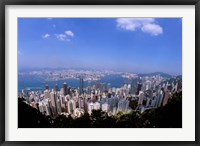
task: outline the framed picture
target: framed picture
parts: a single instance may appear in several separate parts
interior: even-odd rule
[[[78,0],[73,1],[67,0],[54,1],[50,0],[35,1],[31,0],[8,0],[1,2],[1,70],[1,86],[0,91],[1,127],[1,145],[125,145],[200,145],[199,126],[199,107],[198,90],[199,34],[199,24],[200,4],[199,0],[160,1],[154,0],[149,1],[145,0],[106,1]]]

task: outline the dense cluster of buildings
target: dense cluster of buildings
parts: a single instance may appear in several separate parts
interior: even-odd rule
[[[23,90],[19,95],[20,98],[24,98],[26,101],[26,103],[37,109],[42,113],[52,117],[56,117],[58,115],[63,114],[67,116],[70,115],[73,117],[79,117],[85,113],[91,114],[92,110],[96,110],[100,109],[108,113],[108,115],[114,115],[118,112],[124,113],[139,110],[143,112],[147,109],[156,108],[166,105],[172,97],[172,93],[179,92],[182,90],[182,84],[181,80],[174,79],[173,81],[169,82],[164,78],[159,75],[154,76],[147,76],[138,78],[138,80],[134,80],[131,84],[125,84],[120,88],[113,88],[110,84],[98,83],[96,85],[84,87],[84,82],[83,78],[80,78],[79,87],[78,89],[70,88],[65,81],[60,89],[56,84],[54,89],[50,89],[47,84],[44,91],[27,91]],[[137,103],[136,108],[131,108],[129,104],[133,102]]]
[[[68,69],[64,69],[62,70],[54,70],[34,71],[30,71],[20,72],[19,75],[23,77],[28,75],[40,77],[45,79],[45,81],[55,81],[71,79],[79,79],[81,75],[81,77],[85,80],[83,81],[98,81],[103,77],[107,75],[116,74],[120,75],[124,78],[136,78],[137,76],[136,74],[130,73],[126,73],[114,71],[106,70],[78,70]]]

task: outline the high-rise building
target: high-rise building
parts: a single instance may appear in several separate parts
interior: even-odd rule
[[[86,112],[87,114],[88,110],[87,98],[85,96],[83,97],[84,105],[84,112]]]
[[[49,114],[52,118],[53,117],[53,113],[52,108],[51,101],[52,100],[48,99],[47,104],[49,108]]]
[[[57,99],[57,110],[58,114],[61,114],[62,111],[61,106],[61,100],[59,99]]]
[[[92,112],[93,109],[94,111],[94,104],[91,102],[92,103],[88,103],[88,113],[91,114]]]
[[[83,78],[80,78],[79,91],[80,96],[82,93],[83,95],[83,90],[84,82]]]
[[[68,87],[66,82],[64,82],[63,85],[63,89],[64,95],[67,95],[67,87]]]
[[[74,111],[76,107],[76,104],[74,100],[72,98],[69,102],[68,100],[68,112],[69,114],[73,114]]]
[[[102,111],[107,112],[109,112],[109,104],[108,103],[104,103],[103,105],[102,103]]]
[[[47,103],[43,103],[43,108],[44,112],[47,116],[51,116],[51,113],[50,108],[48,104],[48,101]]]
[[[56,94],[52,91],[50,94],[51,100],[51,104],[53,116],[56,116],[57,114],[57,103],[55,102],[57,102],[56,98]]]
[[[96,102],[92,105],[94,106],[94,110],[99,110],[100,108],[100,103],[98,102]]]
[[[150,105],[150,98],[148,96],[146,102],[146,107],[149,107]]]
[[[80,109],[84,109],[84,100],[81,96],[78,100],[78,104]]]
[[[46,89],[44,92],[44,98],[46,99],[50,98],[50,91]]]
[[[162,89],[158,95],[158,100],[157,104],[158,102],[157,107],[160,107],[162,104],[164,95],[163,97],[163,93]]]
[[[151,100],[151,107],[156,107],[156,99],[155,98]]]
[[[131,83],[131,87],[130,92],[131,94],[135,94],[137,90],[137,84],[136,80],[133,80]]]
[[[143,103],[144,97],[144,93],[145,92],[141,91],[140,90],[139,95],[138,105],[142,105]]]
[[[118,104],[118,111],[125,112],[126,112],[129,106],[129,102],[130,101],[126,100],[123,99],[119,101]]]
[[[151,80],[150,82],[149,80],[145,82],[146,87],[145,90],[149,90],[150,89],[152,84],[151,85]]]
[[[42,102],[39,102],[39,111],[42,113],[44,113],[43,104]]]
[[[169,91],[168,90],[164,93],[163,106],[164,106],[168,103],[169,95]]]
[[[140,83],[138,83],[137,90],[136,94],[138,95],[142,88],[142,84]]]

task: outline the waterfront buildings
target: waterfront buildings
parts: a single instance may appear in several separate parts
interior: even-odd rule
[[[30,91],[30,92],[23,90],[18,97],[25,98],[27,103],[33,107],[37,109],[42,113],[48,116],[55,117],[61,114],[70,115],[74,117],[79,117],[85,113],[91,114],[93,110],[102,110],[110,115],[114,115],[119,112],[125,113],[129,111],[134,111],[139,110],[143,112],[148,109],[154,108],[158,108],[167,104],[172,97],[172,94],[176,92],[182,91],[181,81],[175,79],[169,83],[166,79],[162,77],[158,75],[156,76],[148,76],[140,77],[139,79],[126,84],[119,88],[113,87],[109,84],[101,83],[97,82],[96,85],[90,85],[90,84],[86,87],[84,87],[84,82],[83,78],[79,78],[79,89],[69,87],[65,81],[63,84],[63,88],[59,89],[57,84],[55,85],[55,89],[50,89],[48,85],[45,85],[45,91]],[[136,108],[131,108],[130,103],[134,100],[137,104]]]

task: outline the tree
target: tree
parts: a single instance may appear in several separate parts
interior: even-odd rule
[[[37,109],[33,108],[32,107],[25,103],[23,98],[18,98],[18,127],[21,128],[48,128],[50,127],[49,118],[50,117],[47,117],[39,112]]]
[[[164,106],[156,109],[152,109],[144,112],[142,115],[142,120],[143,124],[148,118],[148,124],[145,125],[145,127],[149,127],[164,128],[181,128],[182,126],[182,92],[178,92],[180,93],[175,93],[172,98],[167,105]]]

